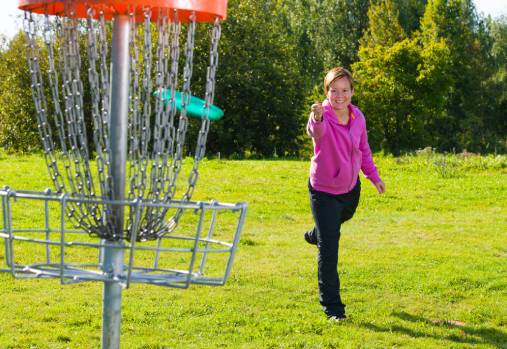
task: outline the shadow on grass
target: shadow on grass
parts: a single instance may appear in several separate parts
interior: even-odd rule
[[[433,321],[422,317],[409,314],[405,312],[396,312],[391,314],[405,321],[429,324],[436,327],[461,330],[460,334],[443,335],[439,335],[409,328],[401,325],[383,326],[378,326],[370,323],[362,324],[363,328],[378,332],[398,332],[416,338],[433,338],[439,340],[446,340],[466,344],[487,344],[492,345],[498,348],[507,348],[507,333],[496,329],[488,328],[473,328],[461,323],[457,321],[447,321],[443,320],[437,321]]]

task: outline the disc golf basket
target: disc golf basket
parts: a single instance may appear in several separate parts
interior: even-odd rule
[[[195,202],[191,200],[199,175],[199,165],[204,156],[210,121],[222,117],[223,111],[213,105],[221,23],[226,16],[226,0],[19,0],[19,8],[25,11],[24,26],[33,97],[46,163],[54,188],[42,192],[18,191],[5,187],[0,192],[2,203],[0,236],[5,240],[5,271],[19,278],[57,278],[64,284],[88,281],[104,282],[102,348],[118,348],[120,343],[121,291],[132,283],[145,283],[163,286],[186,288],[191,284],[223,285],[229,275],[247,210],[246,203]],[[208,43],[209,54],[202,99],[192,95],[191,88],[196,34],[207,30],[211,33],[199,41]],[[187,182],[178,175],[183,174],[189,116],[198,117],[200,125]]]

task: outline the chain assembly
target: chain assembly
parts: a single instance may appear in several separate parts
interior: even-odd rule
[[[38,126],[47,167],[56,192],[84,198],[108,200],[115,197],[112,174],[110,137],[111,95],[110,54],[108,50],[110,35],[104,12],[99,8],[88,7],[85,20],[78,20],[71,2],[66,2],[65,16],[50,18],[47,14],[40,31],[30,12],[26,12],[23,23],[26,39],[26,51],[30,70],[32,94],[37,113]],[[129,48],[128,143],[126,172],[127,176],[126,197],[130,201],[166,204],[174,200],[177,193],[177,180],[182,170],[188,124],[187,108],[192,96],[191,86],[196,29],[196,14],[192,13],[185,24],[180,23],[178,10],[143,7],[129,9]],[[93,199],[71,202],[66,208],[68,216],[75,226],[103,239],[113,241],[135,237],[136,241],[155,240],[173,232],[185,208],[170,210],[164,205],[145,205],[140,215],[131,209],[127,212],[123,232],[115,231],[112,203],[97,204]],[[220,21],[218,17],[212,25],[209,66],[207,70],[200,130],[197,138],[191,171],[181,201],[185,202],[191,200],[199,175],[199,165],[205,154],[207,135],[210,127],[209,110],[213,103],[220,34]],[[181,87],[181,108],[176,108],[176,95]],[[42,34],[45,53],[38,37],[39,30]],[[47,64],[41,65],[41,59],[46,56]],[[151,22],[156,11],[156,24]],[[182,28],[186,28],[186,35],[182,35]],[[168,98],[161,98],[165,90]],[[179,42],[185,38],[184,46]]]

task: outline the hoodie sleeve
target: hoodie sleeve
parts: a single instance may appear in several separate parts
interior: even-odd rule
[[[377,183],[381,180],[379,176],[378,172],[373,160],[371,151],[370,147],[368,143],[368,138],[367,134],[366,123],[363,118],[364,123],[364,127],[361,136],[359,147],[359,149],[362,153],[362,160],[361,169],[365,176],[373,183]]]
[[[324,114],[322,117],[321,121],[317,121],[310,115],[307,125],[307,131],[308,135],[312,137],[314,139],[318,139],[324,135],[326,131],[327,128],[326,123],[324,120]]]

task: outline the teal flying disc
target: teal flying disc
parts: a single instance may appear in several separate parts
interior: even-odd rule
[[[191,95],[189,104],[186,107],[187,115],[196,118],[200,119],[203,117],[205,106],[205,101],[202,99]],[[220,108],[214,105],[210,105],[208,115],[208,119],[212,121],[216,121],[223,117],[224,113]],[[175,105],[177,110],[181,112],[182,108],[182,93],[179,91],[175,91]],[[170,100],[171,92],[167,89],[162,90],[162,98],[165,104]],[[158,94],[158,92],[155,93]]]

